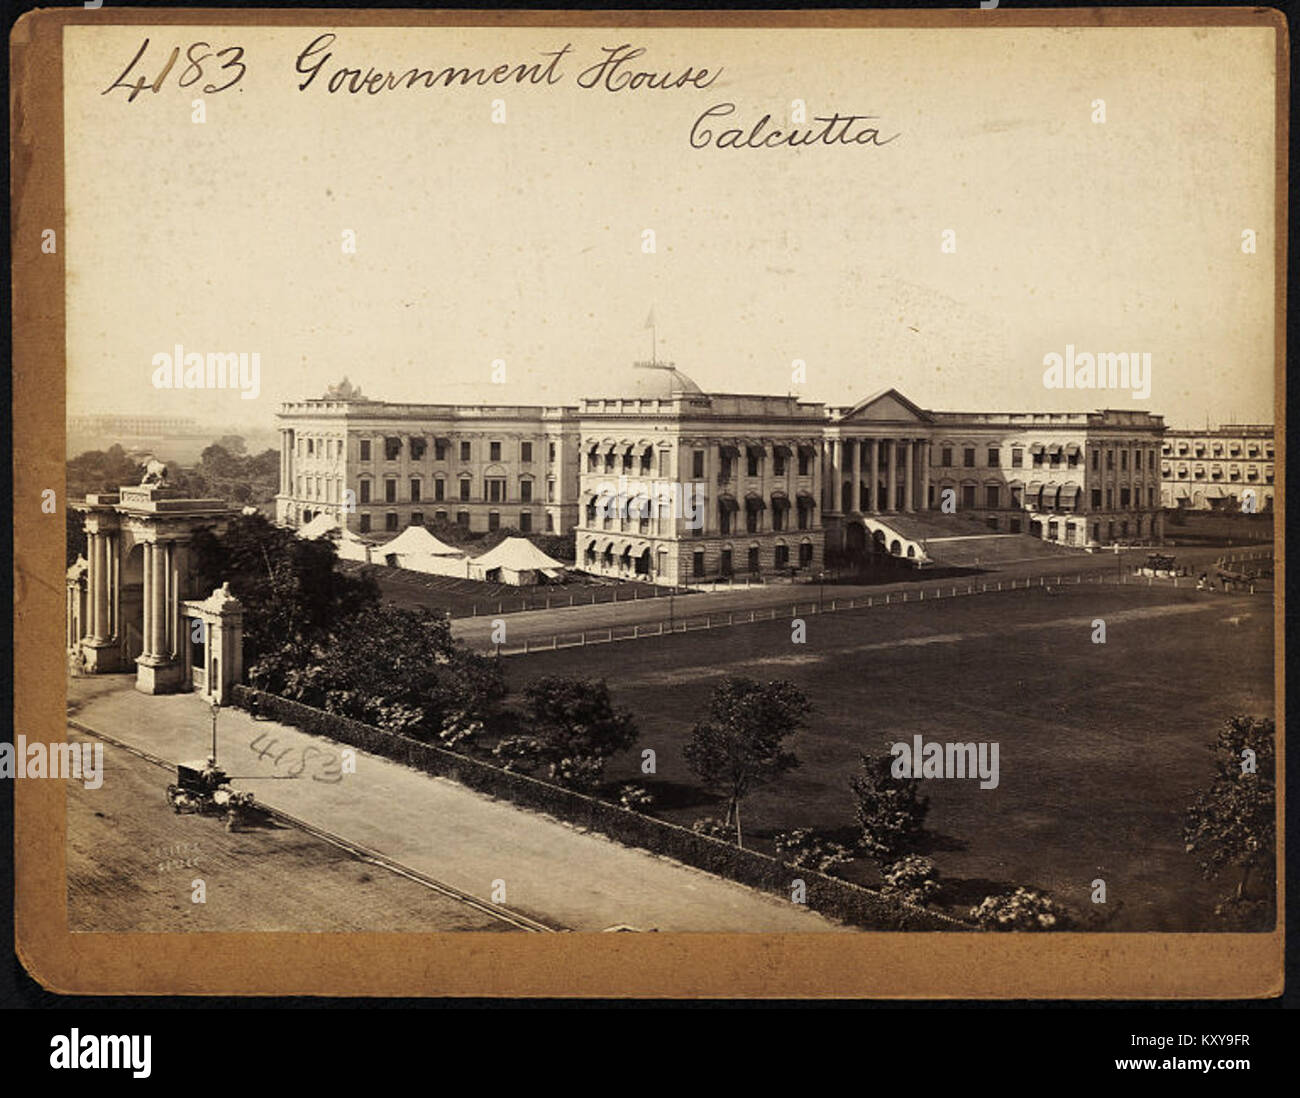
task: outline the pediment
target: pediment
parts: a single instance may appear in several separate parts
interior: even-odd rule
[[[888,389],[867,398],[851,408],[843,416],[840,422],[882,422],[929,423],[930,418],[927,412],[914,404],[895,389]]]

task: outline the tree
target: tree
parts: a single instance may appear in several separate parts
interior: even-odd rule
[[[388,730],[427,740],[438,739],[446,728],[487,717],[504,693],[504,683],[497,660],[471,651],[453,639],[446,614],[427,608],[408,609],[387,605],[367,606],[335,623],[327,639],[319,639],[305,659],[299,650],[297,664],[284,672],[283,694],[296,700]],[[260,666],[249,673],[261,676],[265,672]]]
[[[613,706],[605,681],[547,675],[532,682],[524,690],[527,722],[531,736],[537,741],[538,762],[547,765],[551,778],[566,787],[591,791],[599,785],[607,758],[630,747],[637,741],[637,730],[632,715]]]
[[[193,560],[202,596],[226,581],[245,607],[244,632],[245,665],[250,667],[273,655],[281,668],[292,667],[300,655],[332,637],[338,623],[378,604],[380,591],[372,578],[342,573],[336,569],[336,547],[327,539],[304,540],[256,515],[232,517],[223,536],[209,529],[197,532],[192,541]],[[265,688],[276,690],[284,680],[265,664]]]
[[[76,499],[91,493],[116,492],[121,486],[139,484],[144,472],[143,465],[128,457],[120,444],[114,444],[106,451],[86,451],[66,463],[67,485],[66,491],[69,499]]]
[[[1197,795],[1186,814],[1183,831],[1186,852],[1197,855],[1205,879],[1215,879],[1231,865],[1242,872],[1235,890],[1235,900],[1245,900],[1248,880],[1253,870],[1273,862],[1275,838],[1275,725],[1273,720],[1236,714],[1225,721],[1212,748],[1216,773],[1209,787]]]
[[[928,799],[920,794],[920,779],[895,778],[892,773],[893,758],[889,755],[872,756],[864,753],[861,757],[860,771],[851,778],[849,783],[855,802],[855,814],[862,830],[861,847],[882,867],[897,860],[921,832],[929,804]]]
[[[783,743],[800,728],[812,704],[794,684],[784,681],[761,683],[745,677],[727,677],[713,690],[706,718],[695,725],[683,752],[687,763],[704,785],[728,797],[727,824],[735,826],[738,845],[742,845],[739,804],[754,788],[769,783],[800,764],[797,758]]]

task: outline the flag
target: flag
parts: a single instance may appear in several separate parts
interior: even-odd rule
[[[647,317],[644,327],[646,329],[654,329],[656,325],[654,310],[653,306]]]

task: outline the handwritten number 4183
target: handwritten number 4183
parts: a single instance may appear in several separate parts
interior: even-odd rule
[[[201,89],[204,94],[213,94],[230,88],[242,78],[246,70],[242,60],[244,49],[238,46],[229,46],[213,53],[208,42],[196,42],[189,45],[185,52],[186,64],[177,75],[176,84],[182,88],[191,87],[203,78],[203,63],[210,58],[228,58],[217,68],[218,73],[233,69],[233,74],[225,84],[207,84]],[[151,83],[142,75],[137,76],[134,83],[129,82],[128,78],[148,48],[150,39],[146,38],[131,61],[113,83],[100,94],[105,96],[117,88],[128,89],[127,102],[131,102],[146,89],[158,94],[180,58],[181,47],[174,47],[163,66]]]

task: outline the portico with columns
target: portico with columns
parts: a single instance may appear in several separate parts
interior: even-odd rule
[[[222,531],[226,520],[237,512],[218,499],[188,499],[155,474],[151,483],[123,487],[116,493],[91,494],[73,507],[83,514],[88,546],[82,570],[80,560],[68,573],[67,645],[87,673],[124,672],[136,667],[136,688],[152,695],[190,689],[189,636],[183,616],[183,603],[196,594],[189,542],[198,529],[210,526]]]
[[[824,511],[828,528],[838,530],[838,544],[842,547],[867,528],[867,516],[916,513],[930,510],[929,415],[892,388],[867,399],[850,408],[834,410],[826,431]]]

